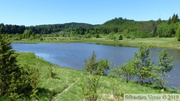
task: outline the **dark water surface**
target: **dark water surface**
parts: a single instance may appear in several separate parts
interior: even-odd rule
[[[12,43],[13,49],[17,51],[26,52],[32,52],[36,54],[37,56],[41,57],[45,60],[50,62],[53,64],[61,66],[80,70],[84,67],[84,60],[91,56],[94,50],[97,56],[97,59],[110,59],[114,66],[115,67],[126,62],[128,58],[131,59],[133,58],[135,52],[138,52],[138,48],[128,47],[121,47],[109,46],[92,44],[80,43],[40,43],[36,44],[20,43]],[[174,49],[167,49],[168,53],[169,51],[169,56],[173,56],[174,61],[173,61],[175,69],[176,70],[173,70],[169,73],[170,77],[166,79],[169,81],[169,82],[167,86],[169,87],[173,86],[180,87],[180,50]],[[152,53],[151,55],[152,59],[156,64],[156,61],[159,55],[159,50],[163,50],[159,48],[152,48],[150,49]]]

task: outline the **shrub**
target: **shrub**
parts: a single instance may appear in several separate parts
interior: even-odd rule
[[[123,40],[123,36],[121,34],[119,37],[119,40]]]

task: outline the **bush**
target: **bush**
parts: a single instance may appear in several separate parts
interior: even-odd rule
[[[88,72],[89,71],[90,74],[97,75],[101,75],[105,74],[105,71],[108,70],[109,70],[109,65],[110,63],[107,59],[96,61],[96,55],[94,51],[93,53],[89,58],[88,60],[85,60],[85,68]]]
[[[85,79],[87,80],[82,83],[81,84],[82,91],[86,101],[96,101],[98,98],[97,89],[99,82],[100,76],[91,75]]]
[[[95,37],[97,38],[101,38],[99,34],[96,34]]]
[[[123,36],[121,34],[119,37],[119,40],[123,40]]]

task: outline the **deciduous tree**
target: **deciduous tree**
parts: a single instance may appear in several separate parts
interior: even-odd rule
[[[165,50],[163,50],[158,58],[158,62],[159,70],[158,71],[160,75],[158,75],[162,77],[159,79],[159,83],[162,88],[164,88],[166,83],[165,78],[166,77],[168,72],[170,72],[173,68],[174,64],[171,62],[173,61],[172,57],[168,57],[168,52]]]

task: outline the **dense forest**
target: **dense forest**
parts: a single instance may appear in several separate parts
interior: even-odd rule
[[[74,36],[83,35],[87,38],[88,38],[94,35],[97,39],[98,38],[100,34],[107,35],[111,35],[118,34],[128,38],[138,38],[157,37],[174,37],[176,33],[176,32],[180,32],[178,30],[179,23],[180,25],[180,20],[178,16],[178,14],[175,14],[167,20],[163,20],[159,19],[155,21],[151,20],[152,21],[137,21],[131,20],[124,18],[121,17],[112,19],[113,20],[106,21],[104,24],[100,25],[94,25],[83,23],[72,23],[58,24],[46,25],[28,26],[10,25],[0,24],[0,33],[3,34],[17,34],[15,35],[22,34],[20,35],[29,33],[29,35],[24,36],[20,36],[26,38],[30,37],[30,35],[43,34],[56,34],[56,36],[67,36],[71,37]]]

